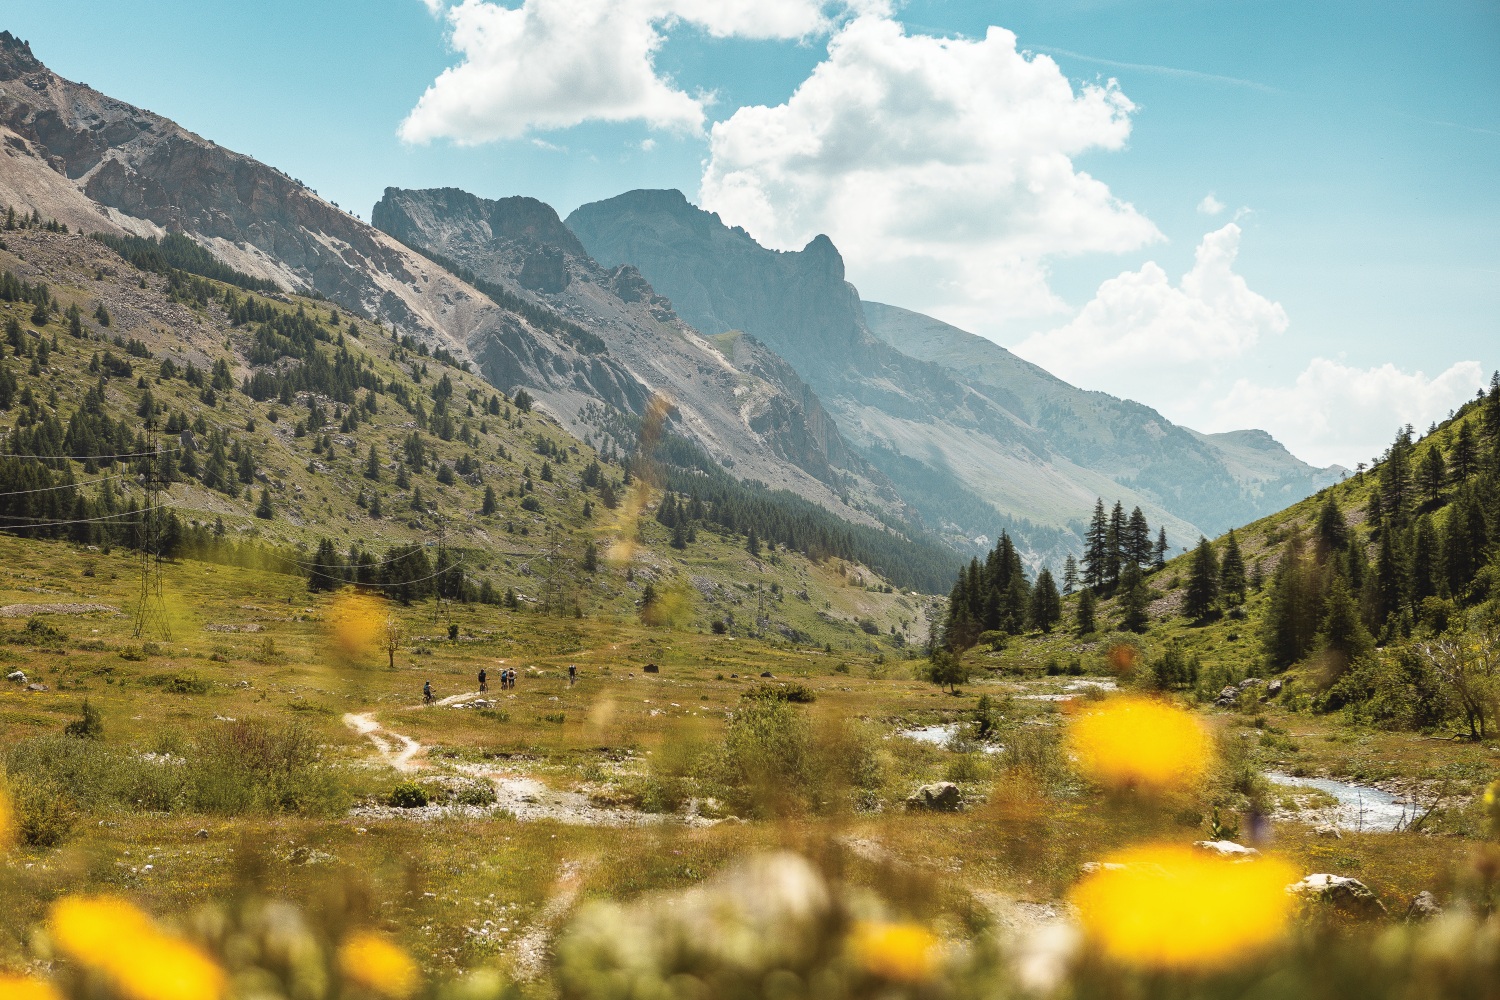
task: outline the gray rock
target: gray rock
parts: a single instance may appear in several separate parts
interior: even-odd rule
[[[1283,689],[1284,684],[1281,679],[1275,679],[1268,684],[1266,692],[1267,696],[1273,698],[1279,695]]]
[[[1247,860],[1259,856],[1260,852],[1254,848],[1244,846],[1229,840],[1195,841],[1194,847],[1206,853],[1233,860]]]
[[[1408,908],[1405,919],[1410,922],[1420,922],[1429,920],[1439,916],[1444,912],[1441,906],[1431,892],[1423,890],[1414,897]]]
[[[905,800],[907,809],[947,812],[956,811],[962,809],[962,796],[957,784],[945,781],[922,786]]]
[[[1317,836],[1335,839],[1342,839],[1342,835],[1338,828],[1330,824],[1324,824],[1315,828],[1314,832]]]
[[[1238,703],[1239,688],[1233,685],[1228,685],[1222,689],[1216,699],[1214,704],[1219,707],[1232,707]]]
[[[14,683],[25,685],[28,681],[26,674],[20,670],[16,670],[6,674],[6,679]]]
[[[26,685],[25,690],[32,692],[45,692],[49,690],[48,686],[43,683],[34,682]]]
[[[1303,880],[1288,887],[1288,892],[1305,899],[1331,906],[1344,915],[1361,920],[1382,918],[1387,916],[1386,908],[1373,891],[1360,881],[1354,878],[1322,873],[1307,875]]]

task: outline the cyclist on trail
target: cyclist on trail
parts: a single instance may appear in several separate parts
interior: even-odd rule
[[[485,669],[481,667],[478,674],[479,689],[480,693],[487,693],[487,674]]]

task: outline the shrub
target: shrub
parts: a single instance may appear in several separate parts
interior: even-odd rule
[[[179,672],[158,674],[143,678],[143,683],[161,688],[169,693],[178,694],[206,694],[210,688],[209,682],[194,671],[177,671]]]
[[[426,790],[418,783],[411,781],[403,781],[396,785],[387,797],[387,804],[393,807],[405,809],[425,807],[428,803],[429,798]]]
[[[808,771],[809,733],[807,722],[791,704],[778,698],[755,698],[743,701],[730,717],[724,736],[720,775],[730,801],[741,813],[760,816],[783,814],[802,806]]]
[[[779,684],[760,684],[743,693],[742,698],[749,699],[768,699],[803,704],[813,703],[816,699],[816,693],[806,685],[800,682],[790,682]]]
[[[67,724],[64,731],[67,736],[78,738],[95,739],[101,738],[103,734],[103,723],[101,714],[86,697],[81,706],[81,718]]]
[[[300,723],[275,725],[262,720],[241,720],[211,725],[201,733],[191,765],[191,804],[204,811],[226,813],[254,812],[320,814],[325,815],[343,811],[345,797],[328,768],[320,762],[316,740]]]
[[[18,836],[23,843],[35,847],[48,848],[60,845],[72,831],[77,821],[77,811],[68,793],[53,781],[27,777],[10,783],[10,791]]]
[[[1055,728],[1047,726],[1024,725],[1016,727],[1008,737],[1001,760],[1006,770],[1048,789],[1059,787],[1067,781],[1068,770],[1061,744],[1060,734]]]
[[[497,794],[493,785],[487,781],[474,780],[466,782],[458,788],[453,799],[459,804],[469,806],[486,806],[493,805],[497,800]]]

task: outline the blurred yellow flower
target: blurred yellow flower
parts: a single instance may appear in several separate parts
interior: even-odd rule
[[[218,1000],[226,989],[226,975],[208,956],[191,944],[160,932],[147,915],[126,901],[108,896],[90,897],[73,896],[59,901],[52,909],[48,924],[54,943],[79,964],[101,971],[128,1000]]]
[[[386,609],[379,599],[367,594],[352,590],[341,591],[333,600],[326,616],[328,637],[336,652],[351,660],[360,660],[375,656],[384,648]]]
[[[1500,836],[1500,780],[1496,780],[1487,786],[1483,796],[1483,804],[1484,810],[1490,821],[1493,833]]]
[[[1079,714],[1069,725],[1067,745],[1082,772],[1099,783],[1119,787],[1144,787],[1160,789],[1190,785],[1203,775],[1210,762],[1210,741],[1201,723],[1188,712],[1150,698],[1127,696],[1112,699]]]
[[[937,970],[941,954],[938,939],[922,926],[911,923],[886,923],[865,921],[855,924],[849,939],[850,950],[856,963],[867,972],[888,980],[907,983],[917,983],[930,979]]]
[[[31,978],[7,975],[0,972],[0,996],[8,1000],[63,1000],[62,995],[49,983]]]
[[[338,952],[339,967],[346,978],[358,984],[397,1000],[411,996],[417,990],[419,973],[417,965],[404,950],[371,931],[356,931],[346,938]]]
[[[0,783],[0,850],[7,848],[14,843],[16,836],[16,825],[14,809],[6,787]]]
[[[1285,931],[1295,903],[1285,888],[1299,877],[1296,868],[1279,859],[1265,858],[1247,862],[1230,862],[1187,847],[1164,845],[1133,848],[1117,855],[1075,887],[1069,897],[1079,909],[1084,930],[1109,958],[1134,965],[1161,968],[1198,968],[1224,966],[1247,958],[1276,941]]]

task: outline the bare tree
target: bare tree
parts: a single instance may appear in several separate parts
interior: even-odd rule
[[[384,635],[385,643],[388,654],[388,661],[390,669],[395,670],[394,659],[396,651],[400,648],[403,637],[403,630],[400,621],[395,614],[389,614],[386,619],[384,625]]]
[[[1445,690],[1465,717],[1471,739],[1485,739],[1493,730],[1492,724],[1500,713],[1500,622],[1492,611],[1481,613],[1480,621],[1463,623],[1433,641],[1419,644],[1417,648],[1428,662]]]

